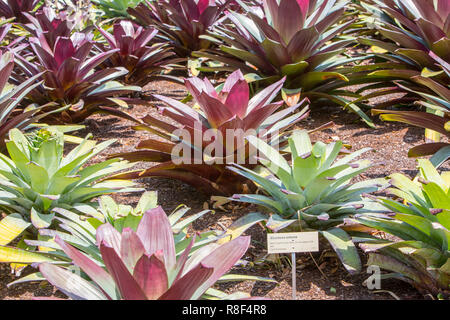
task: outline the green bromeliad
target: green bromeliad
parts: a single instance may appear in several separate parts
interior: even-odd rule
[[[420,172],[418,176],[412,180],[402,174],[396,173],[389,177],[392,187],[386,190],[400,201],[396,201],[390,198],[380,197],[376,199],[389,210],[391,214],[366,215],[358,217],[357,221],[365,225],[396,236],[401,240],[394,242],[371,237],[365,240],[361,245],[364,251],[369,253],[368,265],[377,265],[390,272],[385,278],[397,278],[410,283],[424,293],[441,294],[446,296],[450,295],[450,253],[449,249],[450,235],[450,172],[442,172],[440,175],[428,159],[418,159],[418,165]]]
[[[64,137],[62,133],[49,127],[29,136],[16,129],[11,130],[6,145],[9,157],[0,153],[0,209],[7,215],[0,222],[0,245],[4,247],[21,235],[23,239],[36,239],[40,237],[39,231],[43,229],[54,229],[58,227],[60,221],[57,214],[52,210],[56,208],[69,209],[89,215],[95,214],[94,205],[89,202],[94,198],[108,193],[139,191],[139,188],[134,188],[134,183],[127,180],[105,180],[108,176],[121,170],[129,168],[133,165],[115,158],[92,165],[87,165],[88,161],[112,144],[114,140],[108,141],[98,144],[94,141],[86,139],[63,157]],[[14,248],[1,247],[0,261],[9,262],[8,254],[19,252]],[[19,242],[19,246],[27,247],[24,242]]]
[[[318,230],[331,244],[347,270],[351,273],[359,272],[361,268],[360,258],[350,236],[343,229],[338,227],[354,214],[380,210],[380,206],[362,197],[362,194],[374,192],[387,185],[380,179],[367,180],[352,183],[352,179],[364,172],[371,166],[369,160],[354,160],[369,149],[362,149],[338,159],[343,147],[342,142],[327,144],[316,142],[313,146],[306,131],[295,131],[289,140],[291,163],[287,161],[284,156],[264,142],[255,137],[248,137],[249,142],[257,148],[264,158],[260,160],[263,165],[258,172],[236,165],[230,169],[254,181],[265,194],[248,194],[234,195],[232,199],[237,201],[256,204],[264,208],[266,212],[271,214],[266,223],[266,227],[275,232],[288,227],[294,231],[303,231]]]

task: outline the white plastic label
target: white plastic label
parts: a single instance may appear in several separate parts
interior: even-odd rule
[[[295,233],[275,233],[267,234],[268,252],[269,254],[282,253],[305,252],[315,252],[319,251],[319,245],[318,232],[297,232]]]

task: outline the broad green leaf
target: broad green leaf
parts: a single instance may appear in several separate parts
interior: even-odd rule
[[[281,73],[282,75],[293,76],[301,73],[309,66],[308,62],[304,61],[298,61],[300,62],[285,65],[281,67]]]
[[[435,183],[439,186],[444,186],[445,182],[439,174],[436,169],[430,161],[426,159],[418,159],[417,162],[418,162],[418,166],[420,170],[421,174],[426,180],[431,181]]]
[[[33,224],[35,228],[40,229],[49,227],[52,222],[54,217],[54,213],[49,213],[47,214],[38,212],[35,208],[31,208],[31,213],[30,217]]]
[[[316,178],[318,172],[317,165],[319,160],[314,157],[311,153],[309,156],[297,157],[293,159],[293,174],[296,182],[300,187],[304,188],[311,182]]]
[[[329,242],[337,254],[346,269],[352,274],[359,273],[362,267],[360,258],[356,248],[352,241],[351,237],[343,230],[339,228],[334,228],[325,231],[321,231],[321,233]]]
[[[434,182],[430,182],[430,183],[423,185],[423,189],[427,194],[434,208],[445,209],[450,209],[450,199],[444,191],[439,185]]]
[[[278,202],[269,197],[262,195],[255,194],[253,195],[242,194],[238,195],[234,195],[231,199],[230,197],[231,200],[240,202],[257,204],[258,205],[265,207],[271,210],[280,214],[284,214],[284,207]]]
[[[139,200],[137,207],[135,209],[135,213],[144,213],[149,210],[157,207],[157,192],[155,191],[151,191],[147,192],[144,192],[144,193]]]
[[[383,269],[402,274],[410,279],[419,283],[421,282],[421,278],[420,273],[399,260],[389,256],[376,253],[371,253],[368,260],[367,265],[376,265]]]
[[[312,150],[312,147],[310,139],[308,134],[307,131],[303,130],[295,130],[289,139],[289,144],[293,159],[309,154]]]
[[[217,241],[218,244],[223,244],[228,242],[239,237],[248,229],[257,223],[263,221],[267,220],[267,216],[258,212],[252,212],[240,218],[233,223],[227,230],[220,240]]]

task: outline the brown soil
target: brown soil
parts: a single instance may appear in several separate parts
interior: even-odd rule
[[[307,129],[313,129],[329,121],[334,121],[336,125],[332,128],[312,134],[312,139],[327,142],[339,139],[352,146],[352,151],[369,146],[375,150],[365,155],[377,165],[365,173],[365,178],[380,177],[396,172],[402,172],[411,176],[415,175],[415,160],[407,158],[407,150],[423,141],[423,130],[396,123],[383,123],[376,120],[377,128],[368,128],[356,115],[343,112],[339,107],[322,107],[312,110],[310,117],[302,122],[300,126]],[[359,275],[351,276],[344,269],[328,246],[324,242],[321,246],[321,252],[313,255],[305,254],[297,254],[297,299],[393,299],[397,297],[401,299],[426,299],[409,285],[401,281],[391,280],[382,282],[382,292],[377,293],[369,290],[362,283],[369,275],[364,271]],[[245,266],[236,268],[231,272],[241,274],[256,275],[275,279],[278,283],[272,283],[247,281],[236,283],[219,284],[220,288],[229,292],[241,291],[272,299],[288,300],[292,297],[291,272],[286,263],[262,261],[266,248],[264,231],[261,226],[256,225],[246,232],[252,237],[252,245],[244,258],[250,262]],[[95,162],[101,161],[108,155],[121,152],[133,151],[139,141],[151,136],[146,132],[131,130],[132,122],[109,116],[94,115],[85,122],[86,129],[78,134],[82,136],[91,132],[96,140],[117,139],[117,142],[110,147],[105,154],[96,158]],[[192,214],[203,209],[209,198],[184,183],[167,179],[145,178],[137,182],[147,190],[157,190],[160,204],[168,213],[180,204],[190,205]],[[0,265],[0,299],[29,299],[35,296],[52,296],[57,291],[49,285],[33,284],[23,284],[7,288],[7,284],[15,279],[8,265]],[[228,226],[235,220],[254,208],[235,209],[230,212],[218,211],[214,214],[205,215],[193,225],[195,231],[202,231],[212,228],[217,229]],[[185,97],[186,92],[183,86],[159,80],[146,86],[146,97],[151,100],[150,94],[156,93],[169,96],[180,100]],[[129,112],[138,118],[148,114],[163,118],[153,107],[135,106]],[[136,204],[141,194],[115,195],[116,200],[129,204]],[[137,163],[136,168],[149,168],[152,163]],[[24,273],[33,271],[30,266]]]

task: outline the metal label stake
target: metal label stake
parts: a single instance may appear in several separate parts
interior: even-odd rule
[[[292,268],[292,298],[293,300],[297,300],[296,293],[296,254],[294,251],[292,254],[291,252]]]
[[[291,253],[292,281],[292,299],[295,300],[297,299],[296,292],[296,252],[315,252],[319,251],[318,232],[298,232],[294,233],[267,233],[268,254],[285,253]]]

